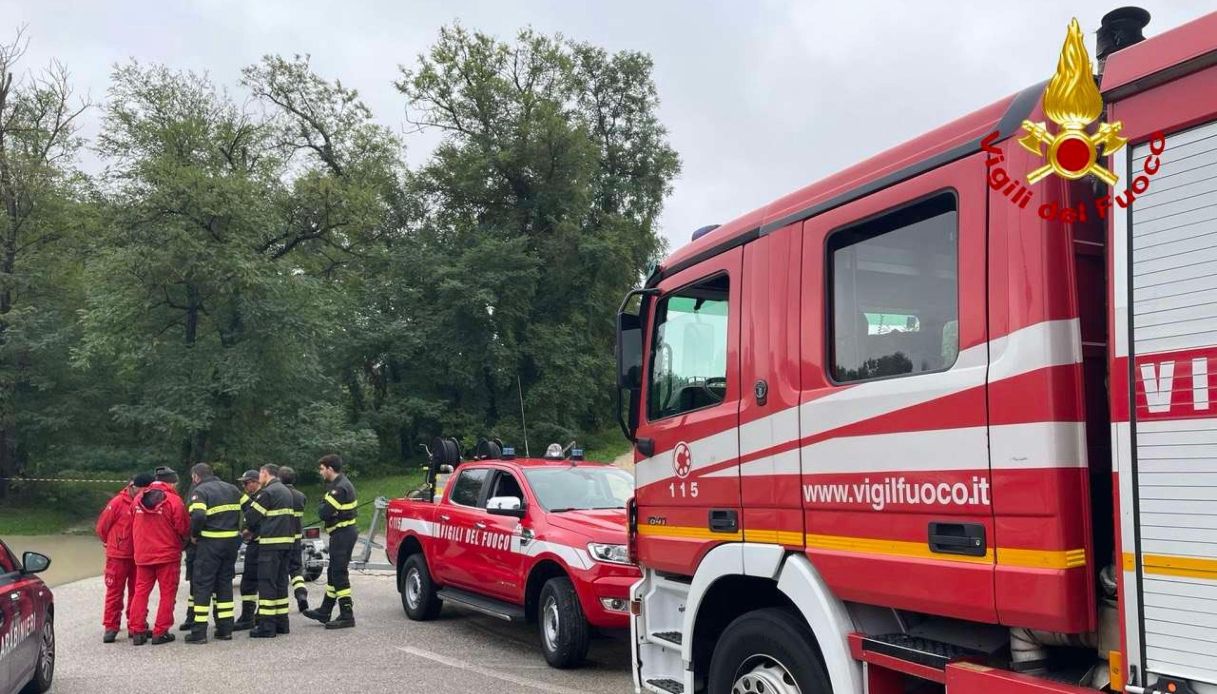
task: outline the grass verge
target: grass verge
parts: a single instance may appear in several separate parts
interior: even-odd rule
[[[374,509],[372,502],[378,495],[391,499],[401,497],[408,492],[421,486],[425,475],[421,470],[406,474],[364,479],[365,478],[352,479],[360,506],[358,510],[359,526],[362,532],[368,529]],[[324,484],[300,485],[299,489],[306,495],[308,502],[304,518],[306,526],[318,521],[317,508],[324,495]]]
[[[85,521],[87,516],[79,509],[56,507],[33,507],[22,505],[6,505],[0,508],[0,537],[23,535],[42,535],[59,534]]]

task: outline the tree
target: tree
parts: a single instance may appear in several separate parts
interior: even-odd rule
[[[73,167],[75,153],[82,143],[77,135],[77,119],[88,105],[74,99],[66,68],[56,63],[40,74],[17,77],[17,70],[28,43],[20,30],[14,40],[0,46],[0,203],[4,208],[0,221],[0,499],[8,495],[9,479],[19,474],[26,461],[28,444],[22,437],[22,427],[54,413],[31,407],[40,390],[46,386],[42,371],[59,367],[48,354],[62,354],[65,317],[56,303],[55,273],[45,272],[55,266],[65,273],[60,278],[70,286],[70,268],[65,268],[60,249],[78,230],[71,213],[83,183]]]
[[[294,438],[282,430],[307,427],[298,414],[334,398],[325,381],[320,354],[331,332],[333,302],[318,279],[283,262],[266,246],[267,235],[286,226],[282,213],[289,195],[273,124],[238,107],[202,76],[133,64],[116,69],[99,150],[110,160],[108,228],[93,251],[87,307],[83,313],[84,337],[76,362],[81,368],[102,361],[132,383],[131,399],[110,408],[116,423],[159,450],[177,450],[179,461],[188,464],[220,457],[236,462],[265,462],[298,452],[281,448]]]
[[[588,45],[522,30],[513,45],[457,26],[442,29],[438,42],[410,69],[403,68],[398,88],[408,100],[412,123],[444,132],[444,141],[409,184],[423,204],[415,236],[429,262],[417,271],[426,278],[410,302],[397,303],[389,322],[405,322],[418,338],[389,347],[369,364],[421,364],[435,381],[430,387],[408,384],[411,401],[422,394],[436,407],[413,410],[457,409],[472,426],[517,433],[516,387],[522,386],[529,415],[543,436],[554,438],[602,426],[610,416],[612,317],[616,304],[663,248],[654,226],[679,163],[656,116],[657,99],[647,56],[628,52],[611,54]],[[444,344],[443,363],[417,345]]]

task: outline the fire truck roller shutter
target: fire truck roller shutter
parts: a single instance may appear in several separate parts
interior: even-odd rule
[[[1212,392],[1217,376],[1217,240],[1213,233],[1213,210],[1217,203],[1217,121],[1167,135],[1159,171],[1148,190],[1135,198],[1130,219],[1132,376],[1135,407],[1133,414],[1137,527],[1139,531],[1139,560],[1146,670],[1217,684],[1217,657],[1214,653],[1213,628],[1217,621],[1217,482],[1217,409]],[[1158,144],[1151,141],[1132,148],[1131,172],[1140,172]]]

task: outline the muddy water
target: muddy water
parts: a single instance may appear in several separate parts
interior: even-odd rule
[[[24,551],[36,551],[44,554],[51,558],[51,567],[40,576],[52,587],[89,577],[101,575],[104,568],[104,547],[97,538],[91,535],[60,535],[9,536],[3,539],[19,560]]]

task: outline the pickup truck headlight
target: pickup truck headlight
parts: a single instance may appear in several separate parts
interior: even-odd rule
[[[587,544],[588,550],[592,557],[598,561],[608,563],[626,565],[631,565],[629,558],[628,547],[625,545],[594,543]]]

